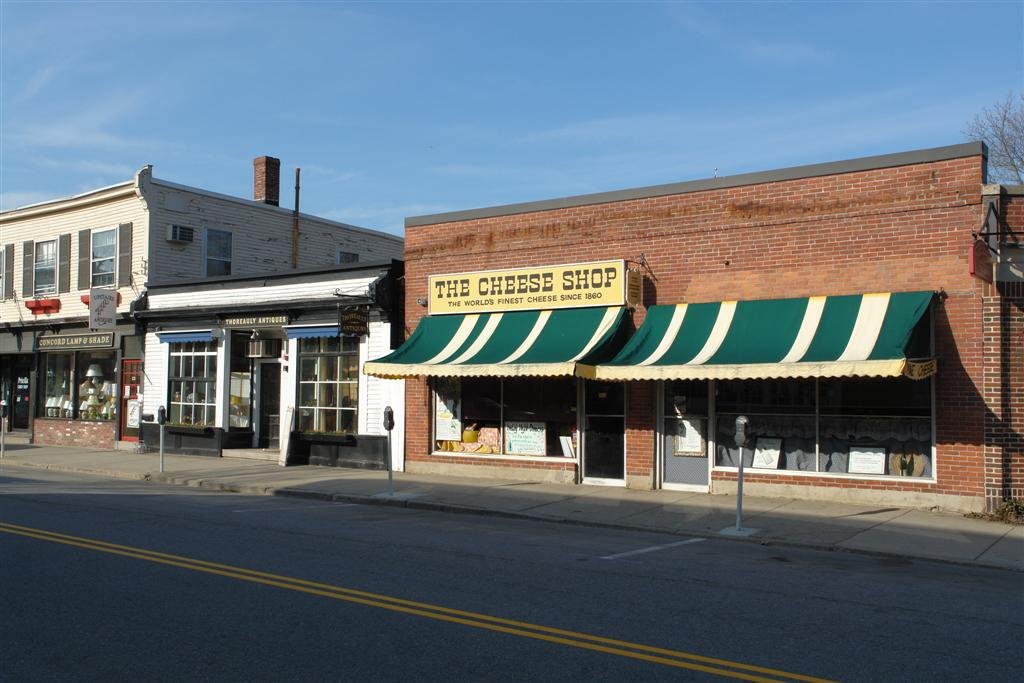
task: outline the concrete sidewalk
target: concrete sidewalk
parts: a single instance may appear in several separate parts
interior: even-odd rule
[[[669,491],[638,491],[621,488],[563,485],[394,473],[394,496],[388,496],[386,472],[320,467],[282,467],[269,462],[224,458],[165,456],[165,472],[160,474],[158,455],[9,443],[0,468],[33,468],[132,479],[250,494],[292,496],[443,511],[495,515],[660,532],[688,536],[728,538],[719,532],[735,524],[735,496]],[[898,508],[882,508],[803,500],[745,496],[743,526],[759,530],[745,541],[919,558],[1024,571],[1024,528],[955,514]]]

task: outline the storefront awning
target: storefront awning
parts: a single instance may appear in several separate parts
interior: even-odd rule
[[[202,342],[210,342],[214,340],[213,332],[209,330],[205,331],[169,332],[157,332],[157,337],[161,343],[179,343]]]
[[[314,326],[296,327],[286,327],[285,332],[288,339],[306,339],[311,338],[334,337],[339,336],[339,328],[337,324],[331,325]]]
[[[365,374],[387,378],[427,376],[572,376],[579,362],[595,363],[612,356],[625,309],[621,307],[587,308],[478,314],[429,316],[422,319],[414,332],[402,346],[387,356],[364,364]]]
[[[749,379],[795,377],[899,376],[906,368],[905,347],[913,329],[930,305],[933,292],[908,292],[747,301],[652,306],[642,326],[615,358],[603,364],[581,365],[577,373],[584,377],[619,380],[638,379]]]

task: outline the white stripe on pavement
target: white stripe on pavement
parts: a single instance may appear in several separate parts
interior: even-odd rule
[[[680,546],[701,542],[707,540],[704,538],[692,538],[684,541],[649,547],[602,557],[600,559],[610,560],[657,551]]]

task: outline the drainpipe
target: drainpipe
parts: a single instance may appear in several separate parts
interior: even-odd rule
[[[292,241],[292,269],[298,268],[299,256],[299,239],[300,235],[299,228],[299,211],[300,189],[300,168],[296,168],[295,173],[295,206],[293,214]]]

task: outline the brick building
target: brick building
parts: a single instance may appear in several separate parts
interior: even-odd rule
[[[406,220],[406,344],[364,370],[382,377],[406,377],[406,469],[412,471],[716,492],[732,492],[742,462],[748,493],[979,511],[1009,496],[1021,497],[1024,385],[1022,280],[1014,262],[1016,235],[1024,225],[1024,192],[986,184],[985,145],[968,144],[728,177],[411,218]],[[610,299],[595,299],[595,308],[567,308],[529,293],[554,291],[594,263],[608,270]],[[747,421],[744,435],[736,432],[740,415]],[[627,285],[642,277],[642,294]]]

